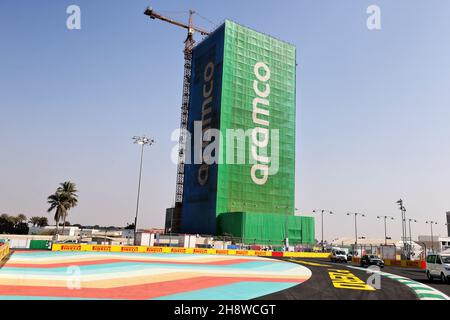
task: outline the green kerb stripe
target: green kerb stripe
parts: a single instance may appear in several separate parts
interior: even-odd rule
[[[439,294],[427,293],[421,293],[417,295],[421,298],[436,298],[444,300],[446,300],[445,297]]]

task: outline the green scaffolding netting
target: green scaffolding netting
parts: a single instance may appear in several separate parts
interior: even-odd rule
[[[218,216],[218,223],[219,233],[223,235],[229,235],[235,238],[241,239],[242,242],[248,244],[267,244],[278,245],[282,244],[286,236],[286,230],[288,230],[289,245],[310,244],[314,243],[315,238],[314,217],[304,217],[289,215],[258,213],[234,212],[232,213],[224,213]]]
[[[270,68],[270,78],[267,82],[270,87],[270,93],[266,100],[271,104],[267,107],[270,113],[265,119],[269,122],[268,129],[272,132],[279,131],[279,140],[271,139],[267,147],[258,150],[262,155],[267,154],[271,159],[270,167],[278,169],[276,173],[269,176],[267,183],[260,185],[255,184],[250,175],[252,166],[250,162],[251,139],[245,139],[245,147],[229,139],[224,140],[221,150],[223,159],[227,159],[227,152],[231,152],[235,155],[244,148],[246,157],[245,164],[240,165],[232,164],[224,164],[219,166],[217,200],[216,210],[217,214],[227,212],[294,213],[295,163],[295,144],[296,50],[294,46],[237,24],[226,20],[225,27],[225,37],[223,71],[220,127],[222,134],[228,129],[253,130],[256,126],[252,114],[254,100],[257,96],[254,89],[255,74],[254,67],[259,61],[265,64]],[[229,147],[232,142],[234,147]]]

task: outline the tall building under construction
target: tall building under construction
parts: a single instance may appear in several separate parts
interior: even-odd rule
[[[314,242],[314,218],[295,216],[294,196],[295,182],[296,55],[296,47],[228,20],[194,48],[192,54],[192,71],[189,106],[188,129],[191,137],[188,141],[184,171],[183,200],[181,208],[181,232],[192,234],[227,235],[243,239],[245,243],[270,244],[280,244],[288,237],[290,245]],[[210,130],[215,129],[220,130],[220,138]]]
[[[290,245],[314,242],[314,218],[295,216],[294,198],[295,180],[295,124],[296,102],[296,49],[292,45],[227,20],[192,50],[192,70],[189,105],[188,130],[190,134],[187,144],[184,172],[183,199],[180,218],[180,231],[184,233],[212,235],[226,235],[241,239],[246,243],[269,244],[281,244],[288,237]]]

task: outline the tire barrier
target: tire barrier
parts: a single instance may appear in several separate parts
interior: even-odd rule
[[[257,250],[222,249],[191,248],[169,247],[156,247],[134,246],[97,245],[92,244],[53,244],[52,251],[79,251],[102,252],[118,252],[141,253],[145,253],[188,254],[197,254],[220,255],[256,256],[277,257],[287,257],[310,258],[329,258],[329,253],[297,252],[281,252]]]

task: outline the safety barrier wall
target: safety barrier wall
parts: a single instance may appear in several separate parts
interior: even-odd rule
[[[395,266],[409,268],[418,268],[425,269],[426,267],[425,261],[419,260],[398,260],[384,259],[385,265],[386,266]],[[359,264],[360,262],[360,258],[353,257],[352,262]]]
[[[199,254],[222,255],[258,256],[277,257],[287,257],[310,258],[328,258],[330,254],[326,253],[298,252],[280,252],[257,250],[217,249],[193,248],[156,247],[134,246],[95,245],[85,244],[53,244],[52,251],[77,251],[100,252],[114,252],[149,253],[161,253],[184,254]]]
[[[10,248],[9,249],[9,244],[0,244],[0,261],[9,254]]]

